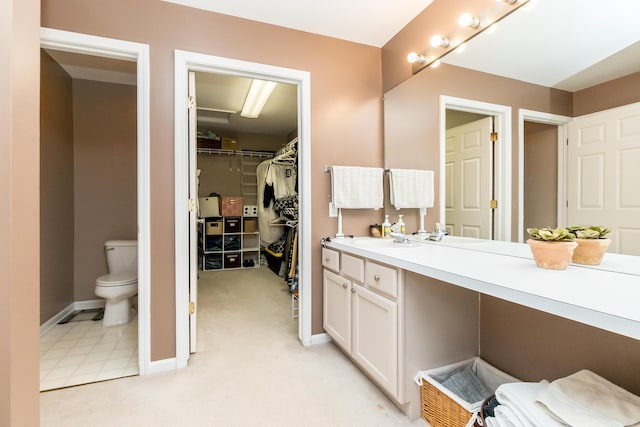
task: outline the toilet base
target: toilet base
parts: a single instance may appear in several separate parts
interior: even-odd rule
[[[131,306],[130,298],[124,298],[114,302],[107,300],[104,311],[103,324],[104,327],[122,325],[130,322],[134,314],[135,314]]]

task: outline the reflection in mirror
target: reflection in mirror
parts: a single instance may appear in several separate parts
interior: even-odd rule
[[[582,145],[609,142],[604,127],[593,123],[579,129],[565,123],[586,115],[640,102],[640,28],[633,22],[640,13],[640,2],[614,0],[606,3],[590,0],[539,0],[531,12],[518,11],[504,20],[494,34],[477,36],[462,55],[447,55],[438,69],[424,69],[385,94],[385,167],[408,167],[434,170],[437,178],[436,191],[446,185],[447,190],[459,185],[448,179],[445,155],[440,151],[439,116],[440,97],[444,95],[508,106],[512,110],[510,170],[504,173],[514,197],[505,212],[511,231],[493,238],[520,241],[526,240],[526,227],[574,223],[601,224],[615,228],[611,251],[640,256],[640,227],[640,194],[633,184],[640,179],[640,112],[628,112],[623,120],[613,118],[628,132],[613,152],[574,152],[575,145],[566,146],[566,140],[572,130],[577,135],[588,134]],[[458,194],[454,191],[438,195],[439,204],[427,214],[427,227],[440,220],[441,212],[450,208]],[[454,235],[473,235],[471,226],[466,233],[462,224],[456,232],[447,217],[446,221]],[[591,213],[606,205],[614,210],[597,216]],[[612,180],[621,183],[617,188],[606,187]]]

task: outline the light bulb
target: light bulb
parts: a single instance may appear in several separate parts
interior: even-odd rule
[[[417,54],[416,52],[412,52],[408,54],[407,58],[408,62],[413,63],[423,64],[427,61],[424,55]]]
[[[436,34],[431,37],[430,41],[430,45],[433,47],[440,47],[445,48],[449,47],[450,43],[448,39],[440,35]]]
[[[471,13],[465,12],[459,17],[458,24],[462,27],[468,27],[476,29],[480,26],[480,22],[478,18],[474,17]]]

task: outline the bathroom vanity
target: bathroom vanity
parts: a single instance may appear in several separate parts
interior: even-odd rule
[[[390,239],[363,238],[336,238],[323,244],[323,327],[338,346],[413,420],[420,415],[419,387],[412,381],[418,371],[444,365],[478,355],[500,369],[526,381],[533,381],[587,368],[602,372],[604,376],[635,393],[640,393],[640,373],[634,368],[640,361],[640,260],[636,257],[606,253],[602,266],[593,267],[572,265],[564,271],[547,270],[536,267],[527,244],[447,236],[440,242],[428,242],[413,236],[408,243],[397,243]]]

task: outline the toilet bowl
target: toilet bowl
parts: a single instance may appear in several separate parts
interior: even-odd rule
[[[103,320],[103,326],[110,326],[124,324],[128,323],[135,314],[131,306],[130,298],[137,294],[138,285],[136,273],[115,273],[106,275],[99,277],[96,281],[95,294],[99,297],[106,299]]]
[[[132,319],[135,313],[131,306],[130,298],[137,294],[138,287],[137,272],[137,241],[114,240],[105,242],[105,249],[109,274],[96,278],[95,295],[105,299],[105,306],[103,320],[103,327],[126,324]]]

